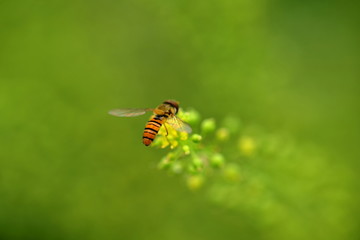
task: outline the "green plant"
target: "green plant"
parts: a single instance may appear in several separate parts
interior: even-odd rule
[[[221,123],[217,123],[214,118],[201,119],[200,115],[196,110],[192,109],[188,111],[180,110],[178,116],[192,126],[194,131],[191,135],[184,132],[178,132],[170,127],[168,129],[168,135],[166,136],[166,130],[162,128],[159,132],[159,135],[152,146],[163,148],[170,148],[170,152],[167,153],[158,164],[159,168],[173,174],[184,175],[188,186],[192,190],[196,190],[202,187],[207,180],[213,177],[222,178],[229,182],[239,182],[241,179],[241,168],[237,158],[250,158],[256,153],[256,142],[251,136],[241,135],[242,125],[240,121],[233,117],[226,117]]]
[[[348,183],[344,178],[339,181],[336,177],[339,171],[346,171],[339,163],[329,163],[326,155],[317,145],[299,143],[287,133],[271,133],[264,131],[261,127],[243,124],[239,119],[232,117],[225,117],[221,122],[213,119],[202,119],[196,110],[179,111],[179,116],[193,127],[193,134],[179,133],[169,128],[168,142],[164,136],[165,132],[163,128],[153,147],[170,148],[170,150],[158,164],[159,168],[170,173],[183,176],[189,189],[194,191],[206,189],[204,193],[210,201],[223,207],[246,212],[252,216],[258,214],[261,224],[270,228],[273,233],[277,231],[290,239],[295,233],[299,240],[322,235],[317,229],[332,227],[333,234],[341,236],[342,231],[336,228],[338,222],[347,222],[349,213],[342,207],[351,202],[351,197],[345,194]],[[298,226],[302,226],[301,231],[293,232]],[[332,220],[330,216],[336,216],[336,221]]]

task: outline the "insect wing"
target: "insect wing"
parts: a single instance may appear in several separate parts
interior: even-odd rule
[[[175,116],[170,118],[165,122],[172,126],[175,130],[182,132],[192,133],[192,129],[189,124],[188,124],[184,122],[179,118]]]
[[[149,111],[153,111],[153,109],[149,108],[140,109],[130,108],[124,108],[122,109],[114,109],[109,111],[109,114],[114,116],[121,117],[134,117],[145,114],[145,113]]]

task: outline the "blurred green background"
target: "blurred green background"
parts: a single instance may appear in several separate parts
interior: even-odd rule
[[[0,239],[304,239],[312,236],[318,239],[359,239],[359,186],[357,177],[359,164],[358,144],[359,120],[359,3],[354,1],[268,1],[264,0],[172,1],[157,0],[89,1],[0,1]],[[326,180],[333,183],[315,191],[323,193],[305,195],[317,205],[297,203],[294,207],[294,214],[268,225],[263,221],[272,217],[261,211],[244,211],[215,204],[201,191],[193,193],[189,191],[181,178],[168,176],[155,168],[165,151],[144,147],[140,141],[146,117],[120,119],[106,115],[109,109],[123,107],[153,107],[168,98],[179,100],[184,107],[194,107],[205,117],[220,119],[228,113],[240,117],[245,124],[256,124],[269,131],[285,133],[323,153],[324,163],[312,178],[314,182]],[[294,202],[303,191],[302,177],[289,175],[285,191],[292,190]],[[287,174],[287,169],[279,166],[271,170],[273,174]],[[296,168],[305,171],[299,163]],[[292,188],[292,181],[296,181],[296,187]]]

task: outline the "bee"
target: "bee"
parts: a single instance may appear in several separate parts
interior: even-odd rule
[[[109,114],[118,117],[134,117],[142,115],[147,112],[152,111],[154,115],[151,118],[147,123],[144,130],[142,139],[144,145],[149,146],[153,142],[156,137],[161,126],[164,126],[167,132],[166,124],[168,124],[178,131],[183,132],[191,133],[192,129],[188,124],[184,122],[178,117],[176,115],[179,109],[179,102],[172,100],[166,100],[161,104],[154,109],[152,108],[144,108],[138,109],[132,108],[114,109],[109,111]]]

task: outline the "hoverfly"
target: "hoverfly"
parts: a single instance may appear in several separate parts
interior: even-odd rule
[[[153,115],[146,125],[143,134],[143,142],[147,147],[152,143],[157,135],[159,130],[162,125],[166,128],[165,122],[166,123],[173,127],[176,131],[191,133],[192,129],[188,124],[184,122],[178,117],[176,115],[179,109],[179,102],[172,100],[166,100],[161,104],[154,109],[150,108],[135,109],[131,108],[127,108],[110,110],[108,114],[119,117],[134,117],[145,114],[146,112],[153,111]]]

